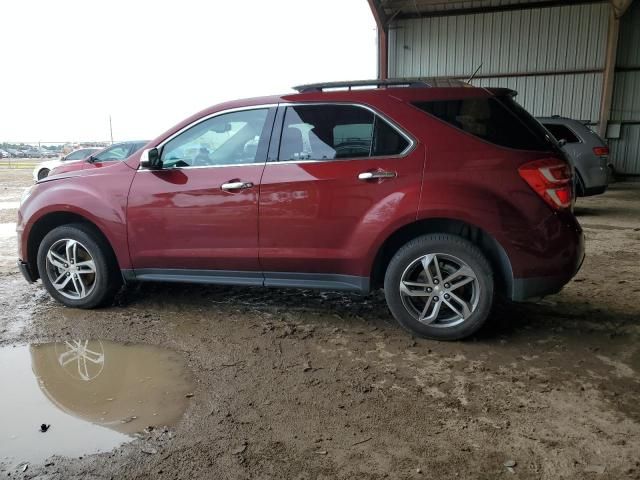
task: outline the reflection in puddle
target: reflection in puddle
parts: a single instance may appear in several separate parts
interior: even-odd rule
[[[183,358],[173,351],[146,345],[126,345],[105,341],[72,340],[67,342],[25,346],[0,348],[0,382],[3,392],[0,396],[0,465],[42,461],[52,455],[75,456],[109,450],[132,439],[134,435],[149,426],[175,425],[185,411],[192,386]],[[39,431],[41,424],[51,425],[45,434]]]

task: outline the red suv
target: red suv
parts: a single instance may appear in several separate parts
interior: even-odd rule
[[[76,171],[43,179],[25,193],[18,220],[20,270],[30,282],[40,277],[53,298],[70,307],[91,308],[108,302],[123,282],[156,281],[348,290],[361,293],[383,286],[390,310],[401,325],[419,336],[441,339],[459,339],[474,333],[487,319],[496,293],[516,301],[557,292],[575,275],[584,257],[584,243],[581,229],[573,214],[572,172],[558,145],[543,127],[514,101],[512,90],[475,88],[454,81],[400,80],[297,86],[299,93],[229,102],[199,112],[147,144],[143,150],[107,168]]]

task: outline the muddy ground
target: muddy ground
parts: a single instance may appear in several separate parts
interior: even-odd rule
[[[560,293],[534,304],[500,306],[490,326],[469,342],[444,343],[414,339],[394,323],[379,293],[368,296],[303,291],[146,284],[126,289],[113,307],[90,312],[63,308],[48,297],[40,284],[26,285],[13,264],[13,238],[2,233],[0,265],[0,346],[83,338],[152,344],[172,348],[185,357],[197,383],[185,414],[168,436],[149,435],[110,452],[78,458],[53,458],[45,465],[30,465],[28,471],[4,470],[14,478],[254,478],[259,479],[446,478],[599,479],[640,478],[640,187],[640,183],[617,183],[603,196],[579,200],[577,213],[587,235],[587,258],[578,276]],[[0,202],[18,201],[21,188],[30,184],[30,171],[0,170]],[[16,209],[0,209],[0,224],[15,222]],[[11,385],[2,385],[2,395],[10,395]]]

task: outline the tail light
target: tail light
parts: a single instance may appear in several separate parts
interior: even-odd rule
[[[541,196],[552,208],[558,210],[568,208],[572,205],[573,193],[572,174],[571,167],[564,161],[554,158],[548,158],[530,162],[523,165],[519,169],[519,174],[537,194]]]
[[[593,149],[593,153],[597,156],[603,157],[607,157],[609,154],[609,148],[605,146],[601,147],[594,147]]]

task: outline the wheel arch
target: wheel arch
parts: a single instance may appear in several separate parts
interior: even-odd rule
[[[511,294],[513,286],[513,273],[510,261],[505,250],[492,235],[479,227],[463,220],[442,217],[417,220],[399,228],[386,238],[376,254],[371,271],[371,284],[374,289],[383,284],[387,267],[393,256],[398,249],[411,240],[419,236],[431,233],[447,233],[457,235],[470,241],[479,247],[489,262],[494,273],[497,291],[508,296]]]
[[[32,275],[34,280],[39,279],[39,274],[37,266],[37,255],[39,246],[46,235],[55,228],[65,225],[74,224],[82,224],[88,226],[97,233],[109,248],[107,255],[120,268],[118,260],[112,245],[108,238],[99,226],[84,216],[73,212],[66,212],[56,211],[45,214],[34,223],[29,232],[27,243],[27,257],[28,267]]]

